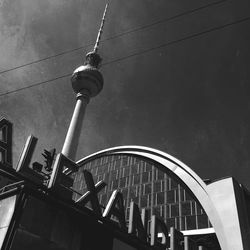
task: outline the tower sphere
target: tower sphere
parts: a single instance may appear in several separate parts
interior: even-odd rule
[[[104,81],[102,75],[98,69],[99,64],[101,60],[100,56],[93,52],[91,52],[87,54],[86,59],[87,60],[85,64],[79,67],[74,71],[72,76],[71,79],[72,87],[75,93],[79,93],[83,90],[87,90],[89,93],[90,97],[94,97],[95,96],[102,90]]]

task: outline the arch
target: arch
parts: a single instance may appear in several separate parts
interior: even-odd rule
[[[139,146],[119,146],[102,150],[83,158],[76,163],[79,165],[81,165],[88,161],[89,161],[98,157],[115,154],[126,154],[143,157],[147,159],[152,160],[158,163],[163,166],[180,180],[187,186],[200,203],[205,211],[209,219],[212,224],[219,242],[221,249],[226,250],[230,249],[222,222],[212,201],[209,196],[207,189],[207,186],[201,178],[190,168],[182,162],[174,157],[164,152],[149,147]]]

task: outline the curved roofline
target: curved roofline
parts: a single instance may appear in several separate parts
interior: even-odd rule
[[[142,146],[129,145],[127,146],[122,146],[114,147],[99,151],[81,159],[76,164],[81,165],[89,161],[98,157],[110,155],[115,154],[127,154],[144,157],[154,161],[165,167],[170,171],[188,187],[193,194],[199,201],[209,218],[209,219],[213,226],[217,236],[220,245],[223,250],[229,250],[229,243],[224,230],[223,223],[220,218],[218,213],[210,198],[207,190],[207,186],[201,178],[190,168],[185,164],[176,158],[166,153],[159,150],[148,147]]]
[[[83,158],[78,161],[77,160],[77,164],[83,164],[83,162],[87,161],[93,158],[102,156],[103,155],[115,153],[122,153],[119,151],[124,150],[131,150],[129,149],[135,150],[139,150],[144,152],[149,151],[150,153],[154,152],[153,153],[165,158],[176,164],[184,170],[195,179],[204,190],[206,185],[204,181],[190,168],[182,162],[176,158],[162,151],[152,148],[144,146],[130,145],[126,146],[119,146],[106,149],[99,151]]]

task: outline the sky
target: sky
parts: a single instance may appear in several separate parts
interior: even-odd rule
[[[217,2],[216,0],[135,0],[131,1],[111,0],[99,52],[103,59],[102,73],[104,78],[104,87],[101,93],[92,99],[88,105],[77,154],[77,159],[106,148],[123,145],[138,145],[151,147],[164,151],[184,162],[203,178],[217,179],[232,175],[241,183],[250,189],[250,83],[250,19],[230,26],[226,24],[250,17],[250,2],[246,0],[226,0],[204,8],[199,8]],[[66,51],[81,47],[82,49],[0,74],[0,114],[14,123],[13,147],[14,167],[29,133],[39,138],[34,158],[38,158],[44,148],[48,149],[55,148],[60,153],[75,104],[75,96],[72,89],[69,76],[33,87],[5,95],[1,94],[71,73],[83,63],[86,52],[90,51],[95,40],[106,2],[102,0],[0,0],[0,72]],[[182,13],[187,14],[169,20],[165,20]],[[112,39],[108,38],[124,34]],[[198,8],[195,12],[187,13]],[[136,32],[127,32],[136,29]],[[203,32],[215,28],[209,32]]]

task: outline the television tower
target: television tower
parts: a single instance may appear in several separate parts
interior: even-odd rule
[[[71,159],[71,160],[75,160],[75,158],[80,136],[82,124],[84,117],[86,107],[89,102],[91,98],[99,94],[103,87],[103,77],[99,70],[100,64],[102,60],[98,53],[98,49],[105,20],[108,4],[106,4],[101,23],[100,27],[94,47],[93,51],[86,54],[86,59],[84,64],[76,69],[73,73],[71,79],[72,87],[76,95],[76,104],[67,133],[62,150],[62,154]]]

